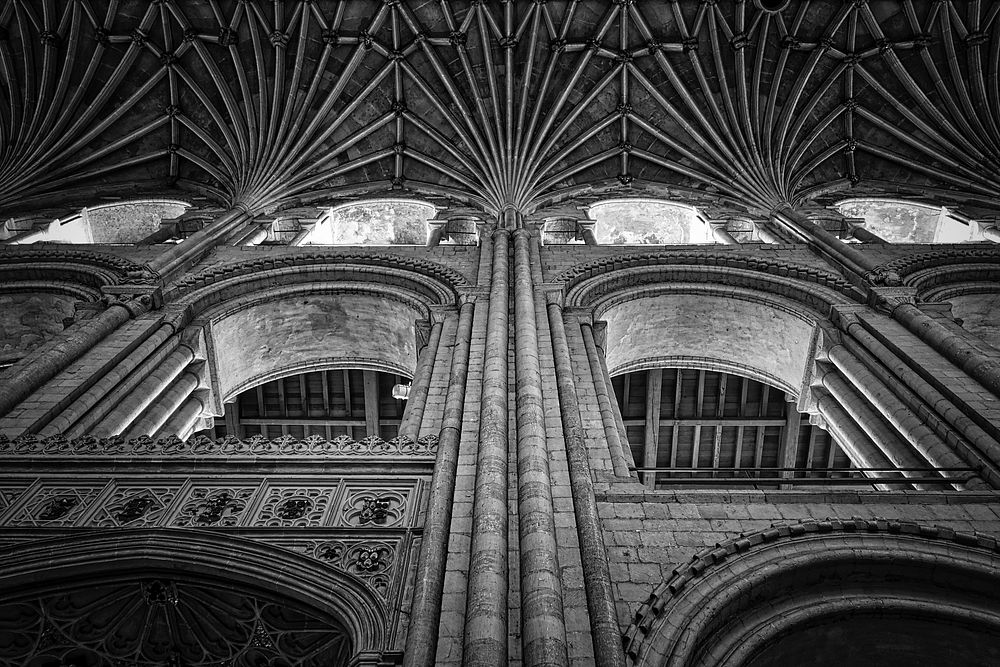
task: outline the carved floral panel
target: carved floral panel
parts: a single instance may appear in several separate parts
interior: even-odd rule
[[[271,527],[309,526],[319,526],[324,524],[324,519],[333,501],[336,487],[305,488],[279,486],[281,487],[268,487],[264,492],[262,503],[252,525]]]
[[[116,486],[103,502],[98,510],[86,523],[103,527],[144,527],[158,525],[162,520],[164,514],[178,493],[179,485],[167,485],[135,486],[128,485]]]
[[[172,520],[171,525],[187,527],[230,527],[240,525],[257,490],[257,486],[241,486],[209,487],[192,488]]]
[[[72,526],[81,518],[87,508],[103,489],[104,485],[97,486],[83,485],[74,486],[66,485],[43,485],[31,493],[27,499],[5,522],[11,525],[45,527]]]

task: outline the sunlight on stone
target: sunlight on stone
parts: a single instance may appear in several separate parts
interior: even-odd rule
[[[947,208],[896,200],[860,198],[841,201],[835,206],[843,216],[865,219],[865,228],[890,243],[958,243],[980,241],[982,237],[975,225],[966,224],[951,215]]]
[[[137,242],[159,229],[162,221],[178,217],[190,206],[184,202],[165,200],[151,200],[109,204],[84,208],[76,215],[56,220],[23,239],[19,243],[33,243],[40,242],[78,244],[104,243],[109,244],[127,244]]]
[[[397,200],[374,201],[330,208],[320,220],[306,241],[305,245],[424,245],[427,241],[428,220],[434,217],[436,209],[431,205],[415,201]]]
[[[589,216],[596,221],[595,232],[599,244],[606,245],[644,244],[657,245],[682,244],[702,244],[715,243],[709,225],[702,221],[694,208],[662,201],[637,200],[609,200],[592,204],[589,209]]]

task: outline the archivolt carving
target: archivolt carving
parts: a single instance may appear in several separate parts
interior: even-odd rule
[[[0,251],[0,276],[12,271],[23,272],[27,267],[37,279],[59,279],[95,287],[122,283],[147,284],[154,282],[157,276],[147,267],[122,257],[107,253],[71,248],[1,246]]]
[[[820,568],[831,567],[832,558],[845,558],[862,563],[869,551],[874,562],[888,562],[882,552],[893,554],[891,560],[901,573],[903,561],[909,560],[924,567],[936,568],[938,563],[953,562],[956,568],[965,568],[965,576],[979,575],[995,579],[1000,557],[1000,543],[994,538],[980,533],[956,531],[943,526],[928,526],[906,521],[858,518],[847,520],[828,518],[792,524],[781,524],[722,542],[695,555],[690,562],[675,569],[669,579],[655,588],[624,634],[625,650],[632,661],[674,665],[700,664],[695,657],[697,644],[723,625],[727,619],[715,617],[723,608],[722,596],[731,592],[737,599],[753,582],[748,582],[751,576],[780,578],[782,568],[808,567],[810,561]],[[797,547],[766,551],[770,545],[781,542],[798,543]],[[685,619],[679,626],[666,623],[666,618]],[[843,556],[831,556],[834,550],[843,551]],[[996,584],[980,582],[988,590]],[[943,585],[944,579],[932,583]]]
[[[313,253],[267,256],[249,261],[212,267],[177,282],[166,296],[167,300],[198,301],[197,310],[202,310],[219,299],[210,293],[227,281],[237,279],[245,286],[252,286],[254,278],[268,278],[268,283],[273,286],[276,278],[284,283],[337,280],[379,282],[421,293],[433,303],[448,304],[457,302],[456,286],[467,285],[467,280],[456,271],[427,260],[385,253]],[[225,299],[236,295],[226,294]]]
[[[168,456],[172,458],[245,457],[374,457],[393,456],[434,458],[437,451],[437,436],[429,435],[414,441],[403,435],[387,441],[372,435],[357,441],[345,435],[328,440],[319,436],[311,436],[300,440],[287,435],[273,440],[257,436],[244,440],[231,437],[214,440],[201,435],[184,441],[174,437],[155,440],[145,436],[127,440],[121,437],[97,438],[89,436],[76,439],[54,436],[43,438],[29,434],[11,440],[0,434],[0,456],[50,456],[120,458]]]
[[[672,251],[666,252],[610,257],[577,266],[559,276],[555,281],[565,283],[566,301],[569,306],[587,306],[600,296],[616,290],[652,283],[680,281],[710,283],[737,286],[783,295],[819,309],[834,303],[863,301],[863,296],[843,278],[835,274],[817,269],[771,259],[697,251]]]
[[[985,263],[992,264],[1000,264],[1000,247],[992,243],[966,244],[942,248],[905,255],[882,265],[887,270],[895,272],[903,278],[904,284],[911,284],[907,278],[914,272],[945,265]]]

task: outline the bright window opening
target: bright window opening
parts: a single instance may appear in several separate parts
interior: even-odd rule
[[[423,245],[427,243],[428,221],[436,215],[436,207],[422,202],[409,200],[382,200],[331,207],[320,218],[312,232],[304,241],[302,245]]]
[[[48,243],[81,244],[128,244],[135,243],[159,230],[163,221],[179,217],[190,207],[188,203],[170,200],[145,200],[129,202],[120,202],[84,208],[77,214],[36,227],[33,231],[11,242],[15,244]]]
[[[639,245],[708,244],[715,242],[710,227],[694,207],[657,200],[620,199],[600,202],[590,205],[589,216],[596,221],[595,232],[598,243],[604,245]]]
[[[961,243],[982,241],[983,237],[977,226],[957,218],[945,207],[898,200],[867,198],[859,198],[840,201],[836,207],[841,214],[850,218],[864,219],[864,228],[889,243],[913,244]]]

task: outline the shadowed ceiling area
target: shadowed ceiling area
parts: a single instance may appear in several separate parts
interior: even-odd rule
[[[884,0],[793,0],[787,3],[603,1],[428,2],[413,0],[209,0],[195,3],[176,0],[1,0],[0,16],[0,206],[11,210],[39,204],[48,193],[160,194],[195,191],[223,204],[263,210],[384,191],[444,196],[495,212],[512,207],[527,212],[592,191],[702,192],[738,206],[769,210],[779,203],[840,193],[840,197],[919,188],[928,196],[990,206],[1000,192],[1000,71],[999,6],[992,2]]]

